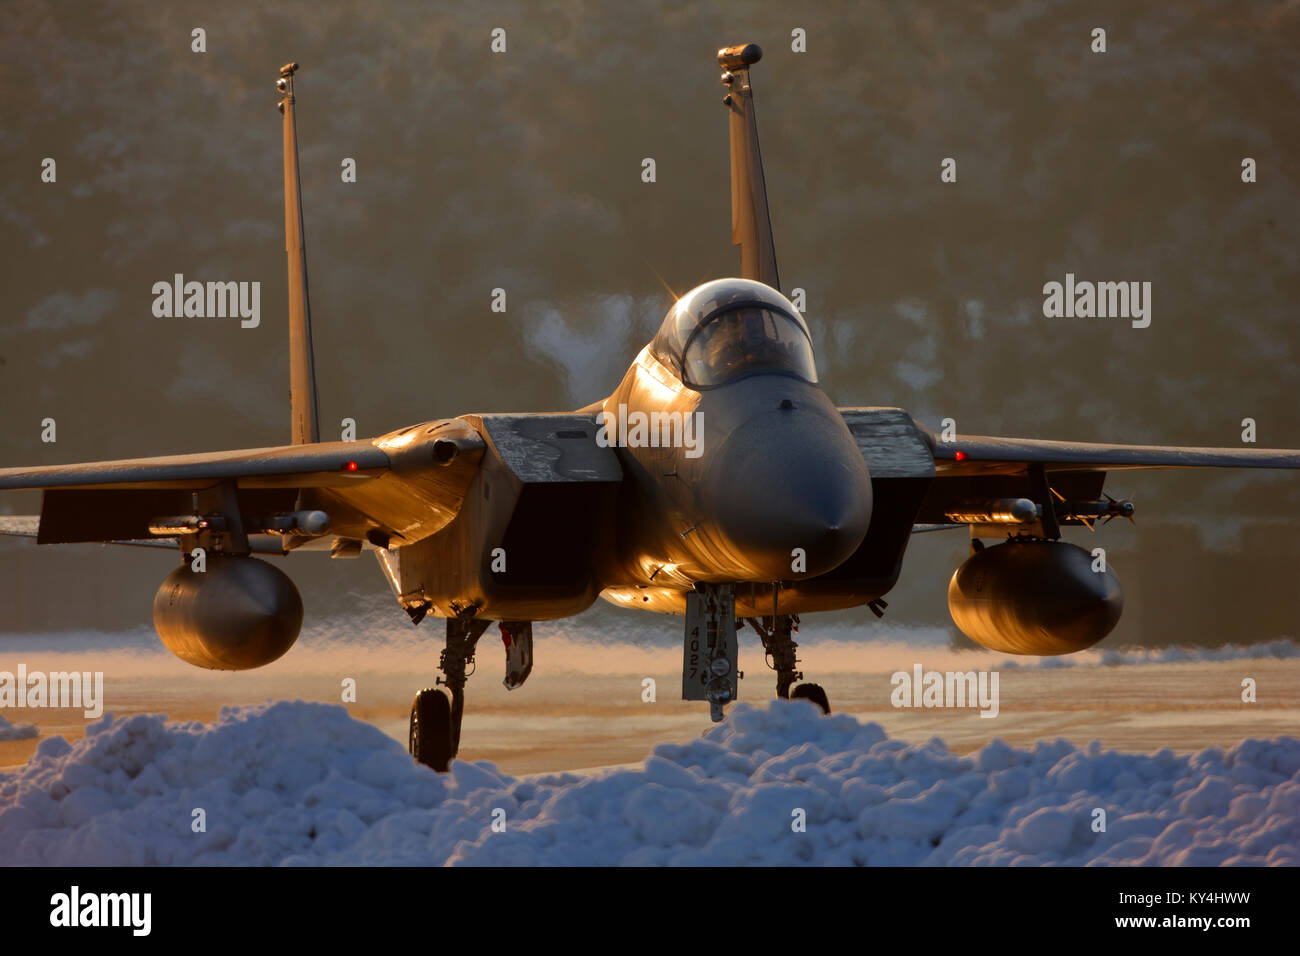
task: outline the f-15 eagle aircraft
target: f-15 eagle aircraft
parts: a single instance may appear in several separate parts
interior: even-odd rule
[[[577,615],[600,597],[620,606],[685,616],[683,698],[709,702],[714,721],[738,694],[737,641],[741,621],[756,630],[776,675],[777,696],[808,698],[830,711],[824,691],[801,680],[793,635],[800,614],[866,605],[881,615],[913,532],[969,527],[973,551],[949,581],[949,606],[958,628],[983,646],[1020,655],[1073,653],[1099,642],[1117,623],[1123,600],[1114,570],[1094,570],[1091,553],[1060,539],[1061,527],[1132,516],[1133,506],[1102,491],[1107,472],[1124,469],[1207,467],[1300,468],[1300,451],[1110,445],[964,436],[942,441],[898,407],[837,408],[819,385],[809,326],[780,289],[750,82],[761,49],[750,43],[718,51],[729,117],[733,242],[742,248],[742,277],[710,281],[679,298],[610,397],[574,412],[466,415],[424,422],[363,442],[319,442],[295,122],[294,63],[281,69],[289,301],[292,442],[279,447],[167,457],[0,470],[0,489],[44,489],[40,516],[1,519],[3,529],[47,544],[90,541],[180,548],[181,561],[155,595],[154,624],[164,644],[186,662],[214,669],[251,669],[278,659],[296,642],[303,616],[302,600],[286,573],[255,555],[321,550],[342,558],[372,549],[401,606],[416,624],[430,614],[447,620],[438,680],[414,698],[410,722],[410,753],[440,771],[458,753],[467,673],[480,637],[496,621],[506,647],[506,687],[522,686],[533,667],[532,621]]]

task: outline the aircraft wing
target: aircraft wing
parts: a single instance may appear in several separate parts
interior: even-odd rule
[[[1042,465],[1045,470],[1077,472],[1210,467],[1283,469],[1300,469],[1300,450],[1108,444],[978,436],[957,436],[952,442],[936,441],[934,451],[936,475],[940,477],[952,475],[968,476],[1024,473],[1029,465]]]
[[[39,543],[98,542],[151,545],[177,543],[174,536],[153,536],[148,529],[158,518],[231,512],[236,501],[255,552],[282,551],[282,547],[264,547],[263,532],[286,532],[286,548],[308,543],[284,516],[305,509],[323,510],[330,518],[329,535],[367,541],[414,540],[440,529],[456,515],[486,445],[475,426],[461,418],[420,424],[373,440],[300,444],[266,448],[61,465],[0,469],[0,490],[39,489],[43,491],[41,516],[7,516],[0,520],[0,534],[36,537]]]
[[[883,407],[840,408],[875,481],[927,479],[929,484],[915,515],[912,534],[968,527],[981,536],[1003,536],[1016,516],[990,513],[1038,504],[1040,516],[1032,521],[1037,533],[1051,533],[1057,524],[1092,524],[1099,519],[1133,516],[1132,503],[1113,500],[1103,491],[1107,472],[1138,469],[1225,468],[1300,469],[1300,450],[1108,444],[962,435],[948,442],[924,429],[902,409]],[[1051,501],[1052,507],[1043,512],[1042,504]]]
[[[327,548],[345,538],[353,555],[360,549],[399,547],[435,534],[457,515],[485,454],[490,453],[517,483],[617,483],[623,476],[613,449],[598,446],[592,416],[579,413],[474,415],[423,423],[371,440],[301,444],[246,450],[0,470],[0,490],[42,489],[41,515],[0,517],[0,534],[35,537],[38,543],[98,542],[150,546],[179,544],[181,531],[151,533],[150,528],[178,524],[168,519],[215,519],[227,526],[238,516],[252,553],[284,553],[289,550]],[[303,530],[299,517],[315,510],[328,515],[328,527]]]
[[[1109,497],[1103,489],[1109,472],[1142,469],[1231,468],[1300,469],[1300,450],[1106,444],[960,435],[950,442],[933,438],[934,480],[917,514],[913,532],[969,526],[973,536],[999,538],[1016,529],[1055,538],[1062,524],[1091,526],[1118,516],[1133,519],[1133,503]],[[1024,509],[1036,503],[1038,514],[1032,520],[1006,513],[1010,510]]]
[[[902,409],[884,406],[839,408],[864,457],[874,478],[1024,476],[1035,465],[1045,470],[1081,473],[1141,469],[1216,467],[1278,469],[1300,469],[1300,450],[1112,444],[962,435],[948,442],[926,430]]]
[[[241,487],[250,488],[341,486],[372,478],[391,467],[385,451],[368,442],[337,442],[85,463],[0,469],[0,490],[67,488],[111,488],[119,490],[159,489],[200,489],[226,479],[236,480]]]

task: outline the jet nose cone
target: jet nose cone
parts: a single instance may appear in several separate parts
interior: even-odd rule
[[[724,535],[754,576],[761,580],[783,580],[825,573],[842,563],[856,550],[865,534],[867,523],[850,504],[829,497],[810,501],[803,490],[779,479],[751,489],[761,495],[757,502],[743,492],[720,510],[719,521]]]
[[[762,418],[738,431],[726,444],[713,474],[714,513],[721,531],[741,565],[754,580],[795,580],[833,570],[857,550],[867,531],[871,513],[871,483],[862,455],[841,422],[814,415],[786,415]]]

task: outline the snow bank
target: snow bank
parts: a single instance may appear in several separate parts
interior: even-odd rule
[[[1103,650],[1101,664],[1108,665],[1151,663],[1261,659],[1289,659],[1300,658],[1300,646],[1295,641],[1284,638],[1273,641],[1250,645],[1238,645],[1230,644],[1210,648],[1177,646],[1149,649]]]
[[[0,861],[9,864],[871,864],[1300,864],[1300,739],[1246,740],[1226,752],[1211,748],[1191,756],[1127,754],[1058,741],[1019,751],[997,740],[969,757],[955,756],[938,740],[908,746],[847,715],[822,716],[806,701],[735,706],[727,720],[688,745],[660,745],[640,767],[589,775],[561,774],[515,779],[486,763],[458,762],[442,777],[412,763],[398,743],[339,707],[298,701],[224,710],[214,724],[170,723],[160,716],[107,717],[91,726],[85,740],[45,739],[24,769],[0,776]],[[1097,808],[1106,811],[1106,832],[1093,832]],[[192,832],[197,809],[204,813],[206,832]]]
[[[1175,645],[1159,648],[1124,648],[1120,649],[1096,648],[1074,654],[1051,657],[1009,657],[999,663],[1003,668],[1054,669],[1082,666],[1126,666],[1130,665],[1300,658],[1300,645],[1287,637],[1252,645],[1227,644],[1217,647],[1198,647]]]
[[[34,738],[38,735],[38,729],[35,724],[25,723],[15,724],[6,719],[3,715],[0,715],[0,741],[9,741]]]

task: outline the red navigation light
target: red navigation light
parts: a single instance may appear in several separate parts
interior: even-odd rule
[[[350,472],[354,472],[358,470],[358,463],[355,461],[347,461],[343,466],[343,470]]]
[[[955,457],[957,461],[963,461],[967,458],[964,452],[960,450],[955,450]]]

